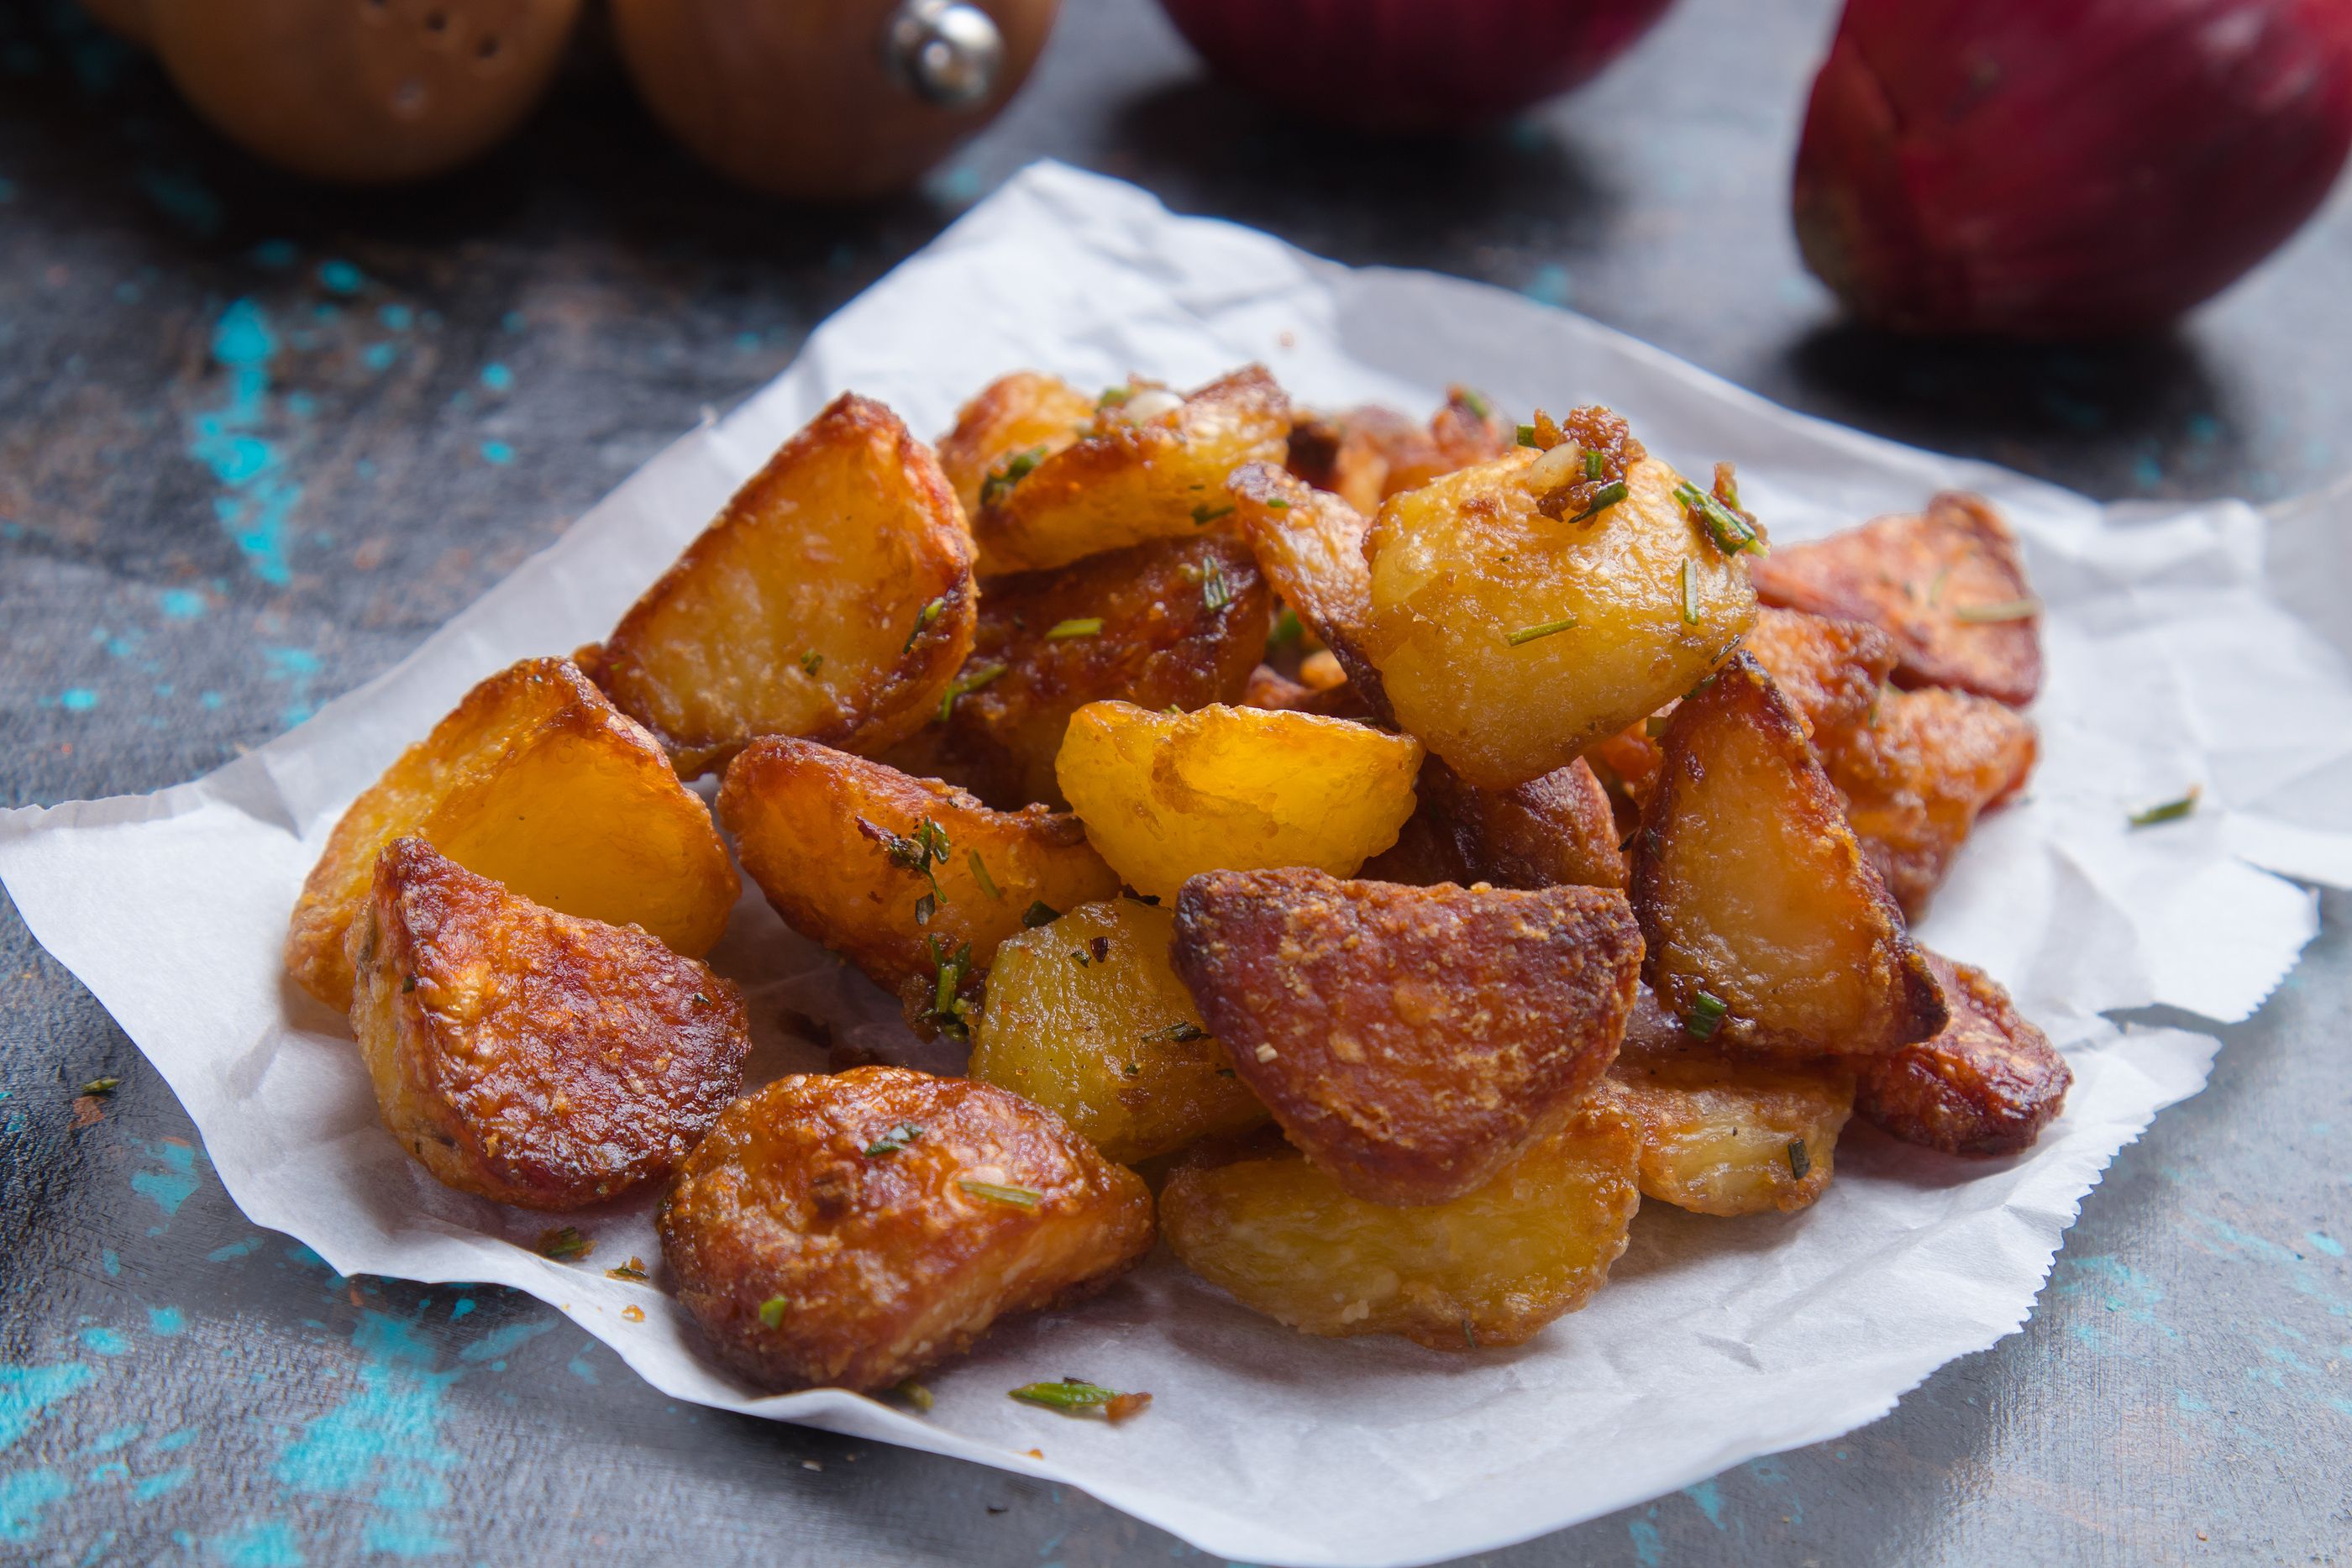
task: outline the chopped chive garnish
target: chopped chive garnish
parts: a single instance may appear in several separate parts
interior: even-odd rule
[[[1743,552],[1765,553],[1762,540],[1754,527],[1712,495],[1701,491],[1686,480],[1678,484],[1673,494],[1687,513],[1701,524],[1717,548],[1728,555]]]
[[[935,1399],[928,1387],[910,1376],[894,1385],[891,1392],[920,1413],[927,1413],[934,1407]]]
[[[1521,423],[1516,426],[1516,444],[1519,446],[1532,448],[1538,446],[1538,437],[1536,428],[1532,423]]]
[[[1696,996],[1690,1012],[1684,1021],[1686,1032],[1696,1039],[1706,1040],[1714,1036],[1727,1012],[1727,1005],[1720,998],[1702,989]]]
[[[880,829],[867,829],[882,841],[888,862],[925,877],[930,883],[930,894],[935,899],[945,896],[938,883],[934,867],[947,862],[951,847],[948,835],[928,816],[921,819],[913,835],[898,835]]]
[[[649,1281],[649,1274],[640,1259],[633,1256],[625,1263],[606,1270],[607,1277],[614,1280],[635,1282],[644,1282]]]
[[[1671,721],[1670,715],[1651,715],[1644,719],[1644,734],[1647,738],[1656,740],[1664,736]]]
[[[1270,509],[1280,510],[1286,510],[1290,508],[1290,503],[1286,499],[1279,497],[1269,497],[1262,503]]]
[[[902,653],[910,651],[925,631],[937,620],[945,608],[946,599],[940,597],[929,601],[919,610],[914,624],[902,649]]]
[[[560,1260],[585,1257],[593,1249],[593,1242],[583,1237],[576,1228],[567,1226],[543,1231],[539,1239],[537,1249],[543,1257]]]
[[[1133,394],[1132,385],[1122,384],[1107,388],[1097,399],[1097,409],[1122,405],[1129,400]]]
[[[83,1096],[104,1097],[112,1094],[119,1087],[121,1081],[119,1076],[109,1076],[91,1080],[85,1083],[80,1092]]]
[[[968,852],[968,860],[975,882],[986,896],[993,900],[1002,900],[1002,892],[994,883],[979,851],[975,849]]]
[[[1205,608],[1213,612],[1219,612],[1229,606],[1234,601],[1234,593],[1218,563],[1212,559],[1204,569],[1202,580],[1202,599]]]
[[[1491,416],[1491,405],[1486,398],[1475,389],[1460,388],[1456,390],[1460,402],[1476,417],[1484,421]]]
[[[2038,599],[2028,597],[2003,601],[1953,606],[1951,612],[1955,619],[1970,623],[1997,623],[2029,619],[2040,614],[2042,605]]]
[[[980,497],[982,507],[994,505],[1031,473],[1046,456],[1046,448],[1042,444],[1013,455],[1000,471],[991,475],[983,483]]]
[[[1578,618],[1571,614],[1558,620],[1524,628],[1507,634],[1506,641],[1508,645],[1514,647],[1570,629],[1579,624]]]
[[[1042,1194],[1024,1187],[963,1177],[956,1185],[969,1195],[987,1201],[1026,1209],[1034,1209],[1039,1205]]]
[[[824,654],[814,650],[808,650],[801,654],[798,662],[804,674],[813,679],[821,669],[824,663]]]
[[[923,1135],[925,1129],[922,1125],[908,1122],[903,1122],[887,1130],[864,1149],[863,1154],[869,1158],[878,1157],[900,1151]]]
[[[1034,901],[1023,915],[1023,924],[1025,928],[1034,929],[1049,924],[1060,917],[1059,912],[1042,901]]]
[[[1694,563],[1686,558],[1681,564],[1680,574],[1681,603],[1681,620],[1685,625],[1696,625],[1699,620],[1697,609],[1696,575]]]
[[[1465,1344],[1468,1349],[1475,1351],[1478,1347],[1474,1321],[1465,1313],[1461,1320],[1461,1327]]]
[[[944,1034],[960,1039],[967,1036],[965,1015],[969,1004],[958,994],[971,967],[971,949],[969,940],[961,944],[950,953],[936,934],[925,937],[935,968],[934,990],[930,1007],[923,1016]]]
[[[1059,622],[1046,632],[1045,637],[1049,642],[1095,636],[1101,633],[1104,623],[1102,617],[1068,618]]]
[[[1149,1393],[1122,1393],[1078,1379],[1066,1377],[1058,1381],[1030,1384],[1010,1391],[1010,1398],[1072,1414],[1100,1413],[1114,1423],[1140,1411],[1152,1399]]]
[[[418,977],[413,974],[404,976],[401,988],[403,994],[412,993],[417,988]]]
[[[1598,450],[1589,450],[1584,454],[1583,467],[1588,479],[1600,479],[1605,472],[1606,461],[1604,455]]]
[[[1595,493],[1582,510],[1565,520],[1570,523],[1579,523],[1592,517],[1601,512],[1625,500],[1630,493],[1629,486],[1624,480],[1617,480],[1606,485]]]
[[[1208,1030],[1188,1020],[1181,1020],[1146,1034],[1142,1038],[1145,1042],[1183,1042],[1208,1038]]]
[[[781,1326],[789,1309],[789,1303],[783,1296],[774,1296],[764,1301],[758,1309],[758,1319],[763,1326],[772,1330]]]
[[[1213,505],[1203,503],[1194,507],[1191,512],[1192,518],[1196,526],[1203,527],[1234,512],[1235,508],[1233,504]]]
[[[945,723],[950,718],[955,704],[961,696],[982,689],[1006,673],[1008,666],[1002,663],[993,663],[961,675],[951,684],[943,695],[935,716],[935,722]]]
[[[1801,1181],[1806,1177],[1811,1164],[1806,1144],[1802,1139],[1790,1140],[1786,1147],[1786,1155],[1793,1178]]]
[[[2201,786],[2192,786],[2184,795],[2177,799],[2131,813],[2127,819],[2128,825],[2135,829],[2157,825],[2186,818],[2195,810],[2201,794]]]

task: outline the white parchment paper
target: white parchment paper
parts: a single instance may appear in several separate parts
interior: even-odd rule
[[[1879,1416],[1933,1369],[2021,1327],[2084,1193],[2158,1110],[2202,1086],[2216,1042],[2184,1031],[2118,1027],[2102,1014],[2160,1001],[2227,1021],[2257,1009],[2316,929],[2315,897],[2276,874],[2352,883],[2352,674],[2264,586],[2265,521],[2236,503],[2120,520],[2054,487],[1800,418],[1588,321],[1486,287],[1422,274],[1339,268],[1238,226],[1172,216],[1131,186],[1048,164],[1031,169],[822,327],[793,367],[725,421],[687,435],[386,675],[215,775],[156,794],[0,815],[0,873],[32,930],[107,1006],[185,1103],[231,1196],[255,1221],[299,1237],[341,1271],[507,1283],[553,1303],[671,1396],[942,1452],[1072,1483],[1224,1557],[1286,1564],[1411,1564],[1508,1543],[1648,1498],[1753,1457],[1836,1436]],[[2065,1113],[2027,1157],[1990,1164],[1943,1159],[1853,1131],[1826,1198],[1800,1216],[1722,1222],[1648,1206],[1607,1290],[1520,1350],[1446,1356],[1393,1340],[1311,1341],[1249,1314],[1160,1259],[1080,1312],[1011,1324],[931,1382],[939,1403],[927,1417],[838,1392],[759,1398],[704,1360],[666,1294],[603,1275],[630,1255],[656,1259],[645,1202],[583,1216],[594,1258],[560,1265],[527,1249],[545,1221],[440,1189],[381,1132],[365,1072],[341,1021],[281,978],[278,946],[293,895],[342,806],[479,677],[521,656],[566,651],[601,634],[774,445],[843,388],[883,398],[921,433],[945,429],[961,400],[1003,370],[1035,365],[1094,385],[1145,371],[1184,385],[1258,359],[1306,402],[1430,407],[1458,379],[1517,410],[1606,400],[1663,455],[1691,472],[1727,456],[1780,540],[1821,534],[1959,485],[1990,494],[2018,523],[2048,612],[2042,762],[2028,800],[1984,821],[1921,933],[1932,946],[1990,968],[2069,1052],[2079,1079]],[[896,1032],[887,1001],[789,933],[751,896],[713,961],[744,982],[763,1028],[759,1072],[811,1061],[774,1023],[786,1006],[881,1040]],[[1149,1415],[1114,1429],[1013,1404],[1009,1386],[1067,1373],[1157,1395]],[[2132,832],[2126,813],[2198,785],[2203,804],[2184,822]]]

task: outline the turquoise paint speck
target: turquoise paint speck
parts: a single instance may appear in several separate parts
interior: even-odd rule
[[[262,1244],[259,1238],[249,1238],[242,1241],[229,1244],[215,1249],[207,1254],[207,1260],[217,1263],[227,1262],[251,1254],[258,1249]]]
[[[128,1479],[130,1476],[129,1465],[118,1460],[106,1462],[93,1468],[85,1477],[85,1484],[93,1485],[113,1480]]]
[[[322,262],[318,269],[318,278],[322,287],[333,293],[347,296],[358,293],[366,281],[364,276],[357,267],[346,260],[336,258]]]
[[[163,1453],[175,1452],[192,1443],[196,1436],[195,1428],[183,1428],[156,1440],[152,1446],[156,1452]]]
[[[978,170],[970,164],[960,164],[930,181],[931,188],[942,199],[958,204],[970,204],[977,199],[984,188],[982,179]]]
[[[83,1452],[93,1455],[112,1452],[137,1439],[143,1428],[135,1424],[111,1429],[92,1441]]]
[[[1571,297],[1571,281],[1565,268],[1556,264],[1547,264],[1538,267],[1521,292],[1527,297],[1539,303],[1557,308],[1565,308]]]
[[[99,1354],[111,1357],[127,1354],[131,1347],[128,1339],[115,1330],[104,1327],[94,1327],[82,1332],[80,1342],[88,1348]]]
[[[45,1507],[71,1494],[71,1485],[48,1470],[36,1469],[0,1476],[0,1541],[26,1544],[34,1540]]]
[[[0,1365],[0,1451],[13,1447],[38,1419],[49,1406],[77,1392],[93,1379],[92,1369],[79,1363],[65,1363],[47,1367]]]
[[[307,1562],[292,1529],[279,1521],[258,1521],[239,1530],[211,1538],[205,1543],[211,1555],[226,1568],[303,1568]]]
[[[184,1314],[177,1307],[148,1308],[151,1332],[160,1337],[173,1337],[184,1331],[185,1325]]]
[[[503,313],[500,323],[503,329],[510,333],[520,333],[525,330],[528,323],[525,315],[520,310],[510,309]]]
[[[2155,456],[2144,454],[2135,460],[2132,470],[2135,485],[2143,489],[2156,489],[2163,481],[2163,470],[2160,463]]]
[[[539,1322],[510,1323],[491,1331],[458,1352],[461,1362],[475,1363],[495,1360],[510,1353],[525,1343],[554,1327],[554,1319],[549,1318]]]
[[[224,706],[225,699],[222,694],[216,691],[205,691],[199,694],[199,704],[207,710],[216,710]]]
[[[60,706],[70,712],[89,712],[99,706],[100,696],[97,692],[89,688],[70,688],[60,694],[58,702]]]
[[[194,1170],[198,1153],[187,1144],[162,1143],[145,1145],[148,1157],[162,1161],[166,1168],[160,1172],[143,1171],[132,1174],[131,1186],[162,1208],[166,1218],[171,1218],[201,1184]]]
[[[281,269],[290,266],[298,257],[298,248],[291,241],[281,238],[262,241],[248,253],[250,258],[256,265],[271,269]]]
[[[494,392],[505,392],[511,389],[515,380],[511,371],[504,363],[493,362],[485,366],[480,373],[480,380],[485,388]]]
[[[756,332],[743,331],[737,334],[734,343],[737,350],[745,352],[755,351],[761,347],[761,338]]]
[[[598,1385],[599,1379],[593,1366],[582,1356],[575,1356],[567,1363],[567,1370],[591,1386]]]
[[[396,346],[389,342],[381,341],[368,345],[362,355],[363,363],[371,370],[381,372],[389,369],[396,361],[398,351]]]
[[[216,482],[232,493],[214,497],[215,515],[237,544],[256,575],[280,587],[292,580],[284,546],[285,528],[302,495],[300,486],[282,476],[282,458],[271,443],[255,433],[268,411],[269,363],[278,350],[277,340],[261,308],[248,298],[227,305],[215,327],[212,350],[215,361],[228,372],[228,398],[220,407],[195,414],[190,423],[189,455],[210,469]]]
[[[184,1485],[193,1477],[192,1469],[180,1468],[148,1478],[141,1482],[133,1490],[133,1500],[140,1502],[148,1502],[163,1496]]]
[[[2305,1239],[2311,1248],[2331,1258],[2345,1257],[2346,1249],[2342,1244],[2321,1233],[2306,1233]]]
[[[1631,1543],[1637,1562],[1643,1568],[1659,1568],[1664,1559],[1662,1534],[1655,1525],[1644,1520],[1630,1521],[1628,1528]]]
[[[482,444],[480,450],[482,457],[488,462],[499,465],[504,465],[512,462],[515,455],[512,447],[503,441],[488,441]]]
[[[1723,1504],[1717,1484],[1712,1479],[1684,1489],[1684,1495],[1689,1498],[1704,1515],[1711,1526],[1718,1530],[1723,1529],[1722,1517]]]
[[[205,613],[207,606],[205,597],[196,591],[182,589],[165,590],[158,598],[165,618],[182,621],[198,619]]]
[[[110,1277],[119,1277],[121,1269],[119,1255],[112,1249],[103,1249],[101,1252],[101,1266]]]
[[[397,331],[407,331],[415,323],[415,313],[409,306],[397,304],[386,304],[381,308],[378,313],[379,319],[387,329]]]
[[[379,1312],[364,1312],[352,1341],[363,1356],[359,1388],[332,1411],[306,1424],[301,1436],[284,1450],[272,1472],[280,1482],[301,1491],[367,1500],[374,1511],[362,1534],[368,1550],[397,1555],[424,1555],[455,1549],[436,1533],[432,1515],[447,1507],[452,1496],[444,1474],[458,1466],[462,1458],[440,1440],[444,1393],[462,1369],[436,1372],[434,1345],[410,1323]]]
[[[476,1310],[477,1302],[470,1297],[460,1297],[452,1305],[450,1315],[452,1322],[460,1319]]]

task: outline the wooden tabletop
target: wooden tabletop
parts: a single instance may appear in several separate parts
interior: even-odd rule
[[[1142,183],[1180,210],[1230,215],[1346,262],[1431,267],[1491,281],[1619,326],[1790,405],[2113,497],[2288,497],[2352,467],[2352,203],[2341,199],[2274,261],[2171,336],[2124,346],[2027,351],[1891,342],[1845,327],[1797,263],[1784,207],[1798,111],[1832,18],[1827,0],[1690,0],[1593,88],[1500,131],[1439,146],[1370,147],[1298,130],[1212,85],[1147,0],[1073,0],[1035,80],[1001,123],[905,199],[854,213],[797,210],[737,193],[671,152],[592,48],[517,141],[461,177],[406,193],[322,193],[258,171],[189,119],[151,63],[81,26],[64,0],[0,9],[0,803],[146,791],[205,772],[387,666],[694,421],[773,376],[815,324],[1027,161],[1047,155]],[[175,1100],[100,1008],[0,909],[0,1560],[48,1563],[425,1562],[1091,1564],[1194,1560],[1201,1554],[1076,1492],[959,1463],[674,1404],[551,1311],[509,1291],[337,1277],[293,1240],[252,1228],[226,1199]],[[2166,1114],[2091,1195],[2025,1331],[1937,1375],[1877,1425],[1484,1561],[1509,1564],[2336,1563],[2352,1536],[2352,1241],[2349,900],[2327,896],[2326,931],[2260,1017],[2231,1030],[2210,1089]],[[80,1086],[110,1075],[120,1090],[78,1110]]]

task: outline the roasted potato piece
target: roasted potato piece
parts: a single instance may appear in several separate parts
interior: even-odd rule
[[[1183,715],[1157,714],[1122,702],[1091,703],[1073,716],[1057,763],[1058,781],[1097,852],[1137,891],[1171,900],[1189,876],[1205,870],[1307,865],[1347,875],[1391,842],[1414,807],[1413,780],[1423,752],[1419,742],[1353,723],[1303,714],[1217,706]]]
[[[1444,474],[1502,455],[1513,446],[1513,432],[1480,394],[1455,385],[1425,430],[1397,412],[1378,406],[1359,407],[1339,413],[1300,416],[1291,430],[1287,468],[1308,485],[1336,493],[1359,511],[1369,515],[1390,495],[1418,487]]]
[[[664,1257],[678,1280],[678,1299],[723,1362],[760,1388],[776,1391],[826,1385],[864,1391],[887,1386],[965,1350],[1003,1315],[1066,1303],[1098,1290],[1139,1260],[1153,1243],[1152,1197],[1139,1176],[1108,1161],[1052,1113],[990,1084],[868,1066],[835,1075],[790,1075],[730,1105],[680,1169],[655,1215]]]
[[[1278,461],[1285,453],[1291,417],[1286,397],[1264,368],[1253,364],[1180,398],[1149,386],[1103,406],[1089,434],[1048,456],[984,497],[971,522],[984,575],[1047,570],[1099,552],[1163,537],[1189,537],[1218,520],[1226,506],[1222,485],[1232,469],[1253,461]]]
[[[1865,1120],[1899,1140],[1953,1155],[1984,1156],[2013,1155],[2032,1146],[2042,1127],[2061,1113],[2074,1077],[2064,1060],[2042,1031],[2019,1014],[2007,992],[1982,971],[1929,952],[1925,955],[1948,1004],[1951,1022],[1936,1038],[1861,1064],[1856,1108]]]
[[[1191,996],[1171,964],[1174,913],[1123,898],[1085,905],[1002,944],[990,968],[985,1006],[974,1029],[969,1075],[997,1084],[1054,1111],[1119,1164],[1131,1165],[1213,1135],[1246,1131],[1267,1119],[1265,1106],[1238,1081],[1221,1043],[1203,1027]]]
[[[956,425],[937,444],[938,460],[968,518],[978,516],[992,479],[1000,488],[1019,480],[1011,472],[1017,465],[1024,475],[1046,457],[1064,449],[1089,432],[1097,416],[1096,401],[1058,378],[1033,371],[1019,371],[999,378],[959,411]]]
[[[444,1185],[493,1200],[541,1209],[571,1209],[613,1198],[667,1175],[740,1091],[750,1042],[743,1003],[734,985],[641,931],[559,915],[465,869],[416,838],[398,838],[378,855],[369,896],[347,939],[356,982],[351,1018],[388,1129]]]
[[[1803,735],[1799,718],[1752,657],[1741,652],[1677,707],[1663,736],[1661,778],[1635,841],[1630,890],[1647,946],[1643,977],[1670,1013],[1723,1044],[1804,1055],[1882,1053],[1933,1036],[1946,1022],[1944,1003],[1899,912],[1864,853]]]
[[[1746,554],[1726,554],[1676,497],[1679,475],[1644,456],[1623,472],[1624,497],[1581,520],[1548,516],[1539,507],[1559,487],[1551,454],[1522,449],[1385,501],[1366,538],[1371,608],[1363,646],[1396,721],[1473,784],[1505,789],[1567,765],[1599,739],[1651,713],[1707,672],[1752,621],[1754,604]]]
[[[1319,690],[1286,677],[1271,665],[1261,664],[1253,670],[1238,706],[1276,711],[1299,712],[1342,718],[1367,718],[1372,716],[1351,682]]]
[[[1874,721],[1897,654],[1893,642],[1883,631],[1864,622],[1833,620],[1780,608],[1759,607],[1755,623],[1741,642],[1795,711],[1807,738],[1820,750],[1837,743],[1847,732]]]
[[[378,852],[396,836],[419,835],[462,865],[566,915],[641,926],[689,957],[716,945],[740,892],[740,882],[701,800],[679,783],[655,738],[622,715],[567,660],[524,660],[477,685],[424,740],[411,747],[346,810],[310,873],[292,915],[284,952],[286,968],[306,991],[337,1010],[349,1010],[353,983],[343,938],[364,900]]]
[[[1437,882],[1485,882],[1524,890],[1567,884],[1623,889],[1625,862],[1609,796],[1582,759],[1508,790],[1487,790],[1464,781],[1438,758],[1425,758],[1416,781],[1416,812],[1393,848],[1368,862],[1361,873],[1367,879],[1424,885]]]
[[[2025,785],[2036,760],[2038,742],[2034,725],[2015,711],[1990,699],[1941,689],[1886,693],[1871,723],[1841,732],[1834,744],[1822,748],[1827,775],[1845,797],[1847,816],[1886,886],[1909,919],[1922,915],[1981,811],[2011,797]]]
[[[1387,716],[1379,674],[1362,650],[1370,611],[1370,573],[1362,548],[1369,520],[1337,496],[1318,490],[1271,465],[1251,465],[1234,472],[1225,486],[1236,509],[1235,524],[1255,554],[1260,569],[1282,599],[1343,668],[1359,700],[1376,715]]]
[[[1624,1249],[1637,1202],[1634,1130],[1624,1112],[1588,1098],[1520,1157],[1478,1189],[1443,1204],[1400,1208],[1359,1199],[1270,1131],[1241,1145],[1204,1145],[1181,1160],[1161,1192],[1160,1217],[1171,1249],[1188,1268],[1250,1308],[1307,1333],[1337,1337],[1392,1332],[1439,1351],[1520,1344],[1555,1319],[1585,1304]]]
[[[1949,686],[2020,706],[2034,699],[2041,677],[2037,601],[2033,599],[2014,535],[1994,507],[1977,496],[1949,492],[1934,497],[1924,514],[1882,518],[1821,540],[1780,549],[1754,568],[1755,589],[1763,601],[1828,617],[1867,622],[1885,629],[1900,654],[1892,678],[1902,687]]]
[[[1854,1106],[1854,1074],[1852,1067],[1834,1059],[1808,1063],[1778,1063],[1730,1057],[1711,1043],[1695,1040],[1681,1023],[1666,1015],[1644,988],[1606,1082],[1612,1100],[1633,1117],[1640,1140],[1639,1179],[1642,1195],[1697,1213],[1727,1217],[1769,1212],[1790,1212],[1814,1203],[1831,1181],[1835,1144]]]
[[[1425,888],[1338,880],[1316,870],[1203,873],[1186,883],[1176,909],[1174,964],[1209,1026],[1226,1045],[1241,1080],[1267,1105],[1291,1142],[1351,1196],[1388,1205],[1441,1204],[1486,1184],[1543,1134],[1608,1068],[1633,1003],[1641,959],[1641,937],[1623,895],[1613,890],[1560,886],[1534,892],[1445,884]]]
[[[928,720],[971,648],[975,612],[971,540],[960,508],[936,459],[882,403],[845,393],[782,446],[629,612],[606,642],[600,681],[619,706],[662,738],[685,778],[707,770],[760,735],[794,735],[852,750],[879,751]]]
[[[957,1036],[965,1032],[963,990],[987,969],[1000,943],[1024,929],[1024,915],[1040,902],[1058,910],[1112,896],[1119,879],[1088,846],[1077,819],[1034,806],[1017,812],[997,812],[961,789],[796,738],[776,737],[753,743],[730,765],[718,806],[744,868],[787,925],[833,949],[901,999],[912,1022]]]
[[[1192,708],[1239,699],[1265,647],[1271,599],[1248,549],[1228,536],[1159,540],[1088,558],[1057,571],[1019,574],[991,580],[982,601],[974,647],[937,723],[929,725],[887,756],[902,770],[948,779],[1005,810],[1034,802],[1064,805],[1054,767],[1071,714],[1089,702],[1118,698],[1151,709]]]

